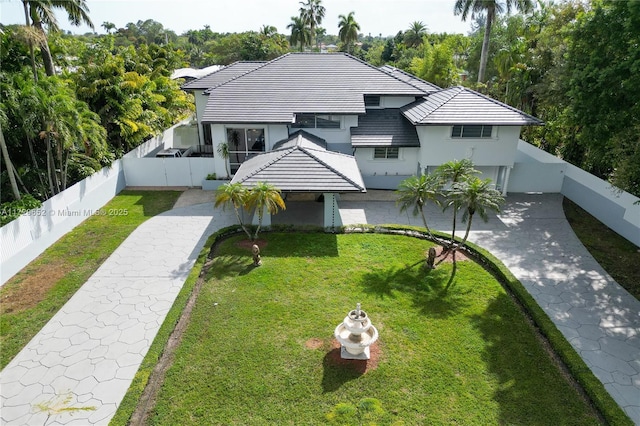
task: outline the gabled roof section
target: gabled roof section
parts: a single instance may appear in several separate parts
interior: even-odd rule
[[[276,150],[257,155],[242,163],[231,182],[238,183],[251,187],[264,180],[285,192],[367,192],[354,156],[328,151],[316,142],[318,138],[303,131],[295,132],[290,138],[278,143],[281,148]]]
[[[273,150],[293,148],[297,146],[307,148],[319,150],[326,150],[326,141],[318,136],[308,133],[303,130],[299,130],[289,135],[289,138],[276,142],[271,150]]]
[[[247,72],[249,72],[264,64],[264,61],[240,61],[231,64],[190,82],[185,84],[180,87],[184,90],[205,90],[214,88]]]
[[[210,90],[210,97],[202,118],[202,122],[219,123],[248,123],[252,122],[271,123],[292,123],[296,113],[352,114],[365,114],[364,94],[424,96],[426,92],[350,55],[343,53],[288,53]]]
[[[397,78],[410,84],[427,93],[433,93],[442,89],[438,86],[434,84],[421,79],[411,74],[399,69],[389,65],[382,65],[379,69]]]
[[[358,117],[358,127],[351,127],[351,142],[354,147],[419,147],[420,145],[415,127],[400,113],[400,109],[371,109],[364,115]]]
[[[542,121],[515,108],[467,88],[456,86],[431,94],[411,104],[401,108],[402,113],[413,125],[437,125],[476,124],[513,126],[530,125],[542,125]]]

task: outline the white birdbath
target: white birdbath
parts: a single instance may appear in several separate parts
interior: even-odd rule
[[[366,360],[370,359],[370,351],[369,347],[378,339],[378,331],[372,324],[365,311],[360,309],[360,303],[357,303],[356,309],[349,312],[342,323],[337,326],[334,333],[335,337],[341,345],[341,358],[348,359]]]

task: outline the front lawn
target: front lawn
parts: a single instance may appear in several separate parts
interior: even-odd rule
[[[431,242],[402,236],[369,234],[264,234],[263,267],[253,268],[249,251],[237,244],[245,238],[240,236],[224,241],[219,247],[187,329],[161,389],[150,422],[154,424],[327,424],[329,418],[352,417],[346,424],[358,424],[358,416],[384,424],[581,424],[600,424],[598,417],[551,360],[521,312],[497,281],[475,262],[441,263],[436,270],[426,272],[421,265]],[[380,341],[372,348],[376,363],[369,362],[367,371],[361,362],[342,363],[333,344],[333,330],[359,301],[380,333]],[[380,405],[382,410],[355,409],[364,398],[369,407]]]
[[[172,208],[181,191],[123,191],[100,209],[98,215],[93,215],[61,238],[0,288],[0,368],[4,368],[10,361],[88,279],[133,230],[149,218]]]

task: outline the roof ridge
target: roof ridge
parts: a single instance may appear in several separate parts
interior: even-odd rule
[[[543,121],[531,115],[512,106],[490,97],[474,90],[463,86],[454,86],[461,88],[461,91],[467,91],[479,96],[496,104],[500,106],[505,107],[510,110],[519,114],[523,115],[527,117],[533,121],[539,123],[543,123]]]
[[[220,68],[205,75],[197,78],[191,81],[185,83],[181,86],[181,90],[182,89],[190,85],[210,76],[221,71],[222,70],[232,66],[238,63],[240,61],[236,61],[228,65],[224,65],[220,67]]]
[[[291,51],[285,54],[273,59],[269,61],[238,61],[234,62],[234,64],[241,62],[259,63],[261,62],[261,65],[257,67],[238,75],[231,78],[230,79],[204,91],[204,94],[209,94],[213,90],[238,79],[253,72],[266,66],[282,58],[291,54]]]
[[[382,70],[383,67],[387,67],[399,72],[400,73],[409,77],[413,79],[416,79],[428,85],[436,87],[440,89],[440,90],[444,90],[443,89],[436,85],[423,79],[403,70],[388,64],[378,67],[378,69],[393,77],[393,75]],[[423,90],[420,88],[416,85],[410,82],[405,82],[408,84],[420,90]]]
[[[350,183],[357,188],[366,189],[365,187],[361,186],[345,175],[339,171],[332,167],[324,161],[309,151],[316,151],[310,149],[298,146],[297,148],[304,152],[306,154],[312,157],[328,169],[340,176],[345,180]],[[325,150],[324,152],[333,154],[337,154],[341,156],[346,156],[348,155],[332,151]]]
[[[454,86],[449,88],[438,91],[424,98],[425,100],[429,97],[438,94],[442,94],[442,92],[449,91],[454,91],[451,89],[457,89],[457,92],[451,94],[448,98],[444,100],[438,105],[430,112],[429,111],[429,115],[433,113],[450,101],[462,91],[463,87],[461,86]]]
[[[296,148],[281,148],[283,149],[273,150],[261,154],[272,153],[276,153],[282,151],[282,154],[277,156],[264,164],[261,167],[257,168],[250,174],[241,179],[240,183],[244,182],[251,177],[257,174],[261,171],[265,169],[269,166],[279,161],[285,156],[294,150]]]

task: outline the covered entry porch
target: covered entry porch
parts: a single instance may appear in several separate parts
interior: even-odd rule
[[[303,131],[294,132],[289,138],[275,144],[273,150],[256,156],[242,163],[231,182],[238,183],[250,188],[259,182],[267,182],[282,191],[287,209],[272,218],[266,211],[263,217],[263,226],[274,224],[315,225],[330,229],[343,225],[338,206],[338,193],[362,193],[366,191],[360,171],[353,156],[326,150],[325,140]],[[254,214],[253,222],[257,222],[257,215]]]

